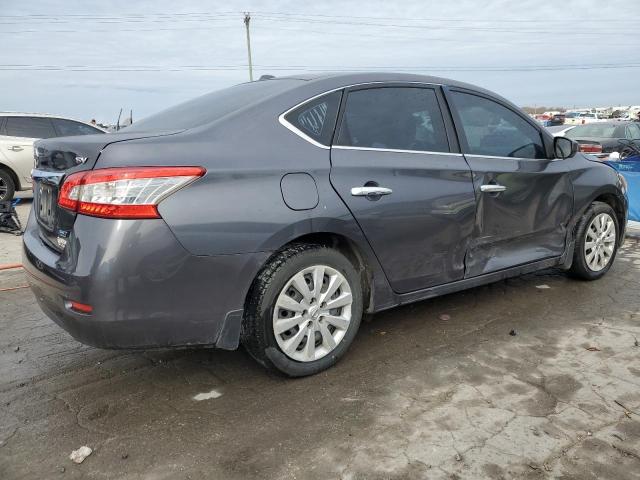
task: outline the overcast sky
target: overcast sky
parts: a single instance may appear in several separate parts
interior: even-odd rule
[[[375,70],[429,73],[474,83],[500,93],[520,105],[598,106],[640,104],[639,0],[566,0],[348,1],[196,1],[113,0],[97,2],[70,0],[0,0],[0,35],[3,40],[0,61],[0,110],[56,113],[80,119],[114,122],[121,107],[133,110],[135,120],[194,96],[248,80],[246,43],[242,11],[252,11],[251,36],[255,78],[263,74],[285,75],[308,70]]]

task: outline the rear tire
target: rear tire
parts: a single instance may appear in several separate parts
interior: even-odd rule
[[[246,302],[241,340],[245,348],[253,358],[266,367],[292,377],[300,377],[315,374],[332,366],[342,357],[353,341],[360,324],[363,308],[362,288],[359,274],[349,260],[337,250],[319,245],[300,244],[289,247],[276,254],[257,276],[251,288]]]
[[[0,169],[0,201],[8,201],[13,199],[15,192],[15,184],[12,177],[10,173],[3,169]]]
[[[583,215],[577,226],[573,262],[569,272],[574,277],[586,280],[595,280],[604,276],[611,267],[617,252],[619,241],[619,228],[617,216],[611,206],[602,202],[593,202]]]

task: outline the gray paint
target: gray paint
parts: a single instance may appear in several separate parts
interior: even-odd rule
[[[474,221],[475,201],[470,169],[463,157],[449,154],[425,154],[333,149],[331,179],[334,186],[358,222],[376,254],[395,292],[404,293],[460,279],[464,277],[464,259],[471,237]],[[355,197],[350,194],[351,187],[367,185],[370,181],[393,190],[393,194],[372,200],[365,197]]]
[[[319,199],[316,185],[312,176],[306,173],[290,173],[282,177],[280,185],[284,202],[290,208],[294,210],[309,210],[314,208],[318,205]]]
[[[105,347],[140,347],[200,344],[236,348],[245,299],[251,283],[271,254],[286,244],[308,235],[334,234],[355,248],[365,267],[362,273],[370,285],[368,311],[375,311],[553,265],[567,265],[573,245],[571,235],[578,218],[594,199],[609,194],[619,205],[621,224],[626,223],[626,200],[614,170],[579,154],[568,160],[497,160],[463,155],[446,100],[446,88],[439,92],[452,153],[430,154],[318,148],[278,123],[279,115],[307,99],[327,91],[369,82],[417,82],[440,90],[442,85],[476,90],[518,110],[512,104],[489,92],[461,83],[432,77],[383,73],[302,77],[285,92],[245,106],[221,119],[183,132],[124,132],[108,136],[44,140],[37,143],[44,161],[51,152],[88,156],[91,160],[68,171],[51,172],[44,167],[38,181],[57,185],[69,172],[82,169],[150,165],[199,165],[208,169],[205,176],[160,203],[161,220],[106,220],[60,212],[54,229],[46,232],[31,215],[24,238],[24,262],[42,310],[83,342]],[[393,194],[374,200],[349,195],[350,188],[371,181],[393,189]],[[479,193],[479,185],[493,179],[509,186],[508,193],[492,197]],[[64,308],[64,298],[94,305],[93,315],[74,314]],[[60,230],[69,234],[66,248],[60,249],[53,240]],[[551,155],[551,135],[535,124],[542,134]]]

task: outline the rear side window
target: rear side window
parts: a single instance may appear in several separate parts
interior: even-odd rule
[[[309,101],[290,112],[285,116],[286,121],[292,125],[298,130],[315,141],[327,146],[330,145],[340,104],[341,96],[341,91],[337,91]]]
[[[454,105],[459,115],[468,148],[468,153],[477,155],[537,159],[546,158],[544,146],[540,132],[518,114],[494,101],[476,95],[463,93],[455,91],[451,93]]]
[[[6,135],[10,136],[32,138],[39,138],[37,139],[54,137],[57,135],[49,118],[29,117],[7,117],[4,130]]]
[[[105,133],[101,131],[88,125],[82,124],[82,123],[64,119],[52,119],[58,134],[58,136],[72,136]]]
[[[424,88],[400,87],[384,87],[353,91],[348,94],[337,143],[338,145],[371,148],[419,151],[450,152],[442,116],[434,89]]]

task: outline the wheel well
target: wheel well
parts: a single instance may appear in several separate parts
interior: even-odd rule
[[[14,183],[15,187],[16,192],[17,191],[21,189],[21,185],[18,177],[16,173],[9,167],[1,163],[0,164],[0,170],[2,170],[8,173],[12,179]]]
[[[371,271],[366,259],[355,242],[342,235],[328,232],[318,232],[304,235],[293,240],[282,247],[285,248],[293,244],[315,244],[333,248],[341,252],[352,264],[360,274],[363,293],[364,305],[363,312],[367,311],[371,302],[371,288],[372,284]]]
[[[619,225],[621,226],[621,230],[623,229],[625,218],[625,214],[622,202],[613,194],[609,193],[598,196],[594,201],[605,203],[609,205],[615,211]]]

